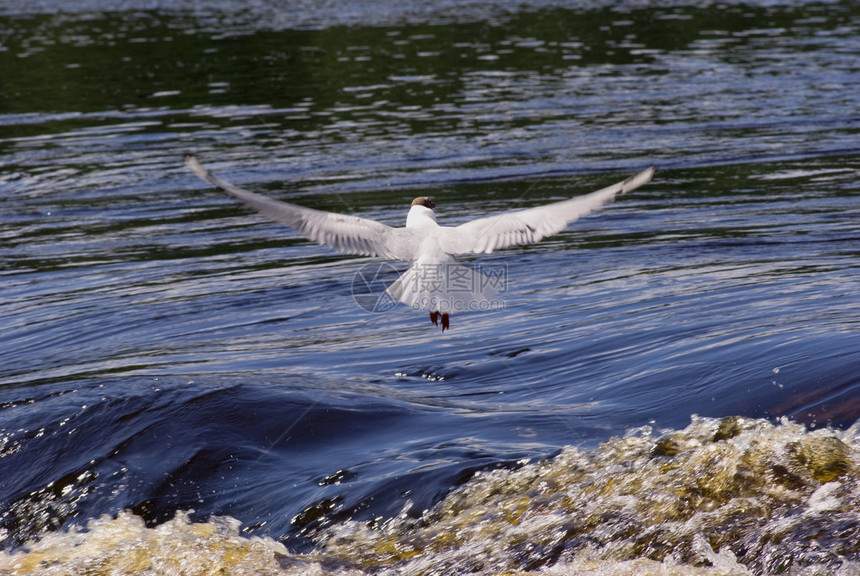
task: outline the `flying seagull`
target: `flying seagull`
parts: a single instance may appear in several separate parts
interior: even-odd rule
[[[650,167],[623,181],[592,193],[532,208],[504,212],[479,218],[454,227],[438,225],[434,210],[436,206],[431,198],[423,196],[413,199],[404,227],[392,227],[371,219],[317,210],[273,199],[241,188],[220,179],[202,166],[194,155],[186,155],[186,164],[199,178],[229,194],[263,215],[289,226],[308,238],[342,253],[375,256],[409,262],[410,268],[385,290],[391,299],[428,312],[434,325],[441,323],[443,332],[450,327],[450,314],[455,311],[476,310],[497,296],[497,282],[481,273],[457,263],[456,255],[487,253],[510,246],[535,243],[562,230],[569,224],[601,207],[616,197],[648,183],[654,174],[654,168]]]

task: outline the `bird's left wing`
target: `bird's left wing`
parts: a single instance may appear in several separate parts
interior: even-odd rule
[[[263,215],[291,227],[309,239],[343,253],[368,255],[403,260],[411,260],[418,241],[413,231],[403,228],[394,228],[370,219],[317,210],[273,199],[241,188],[218,178],[200,164],[195,156],[187,155],[185,159],[187,166],[199,177],[211,185],[224,191]]]
[[[485,253],[508,246],[535,243],[546,237],[557,233],[576,220],[598,209],[619,195],[635,189],[649,182],[654,174],[654,168],[650,167],[623,181],[603,189],[581,196],[528,209],[506,212],[473,220],[456,227],[444,228],[440,240],[442,248],[450,254]]]

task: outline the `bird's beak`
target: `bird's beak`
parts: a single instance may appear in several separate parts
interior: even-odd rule
[[[427,198],[427,204],[430,209],[435,209],[436,205],[431,198]]]

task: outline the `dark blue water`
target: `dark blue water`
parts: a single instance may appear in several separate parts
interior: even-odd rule
[[[597,567],[605,573],[642,573],[648,561],[673,573],[773,572],[810,567],[833,571],[860,563],[856,493],[860,407],[860,33],[860,14],[850,2],[621,5],[536,3],[517,6],[456,2],[433,8],[409,2],[311,6],[296,11],[267,3],[214,2],[199,6],[84,3],[74,8],[13,2],[0,6],[0,533],[5,550],[0,568],[26,574],[55,562],[56,573],[181,573],[171,560],[184,553],[203,567],[296,573],[308,570],[443,574]],[[252,213],[194,178],[181,159],[189,150],[226,179],[273,197],[402,225],[412,197],[432,194],[441,223],[454,224],[495,211],[537,205],[604,187],[654,163],[654,182],[537,245],[509,249],[466,262],[505,271],[506,289],[498,309],[455,315],[445,334],[407,306],[369,313],[355,298],[356,281],[383,261],[340,256]],[[666,457],[696,489],[667,509],[662,472],[648,472],[623,497],[642,503],[635,511],[583,495],[598,511],[572,510],[564,492],[581,481],[585,495],[625,484],[620,467]],[[698,518],[705,508],[724,514],[694,534],[674,528],[645,545],[629,532]],[[561,525],[528,524],[533,546],[525,550],[511,518],[537,518],[545,495]],[[757,472],[734,474],[731,489],[701,484],[729,461]],[[214,559],[223,547],[264,546],[265,556]],[[719,450],[730,441],[741,453],[699,462],[710,441]],[[606,520],[578,530],[569,521],[589,515]],[[789,534],[765,519],[796,519]],[[509,516],[489,517],[482,506],[510,508]],[[161,533],[178,541],[173,552],[158,547]],[[151,564],[129,560],[129,550],[143,550]],[[482,542],[481,563],[464,542]],[[449,524],[451,507],[466,520]],[[718,427],[744,422],[727,436]]]

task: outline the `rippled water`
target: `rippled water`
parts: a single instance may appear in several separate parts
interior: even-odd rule
[[[493,574],[514,571],[565,574],[853,574],[860,569],[857,424],[860,413],[860,115],[860,15],[853,3],[522,3],[305,3],[292,10],[270,3],[91,3],[0,3],[0,541],[0,573],[312,573]],[[536,246],[506,250],[467,262],[505,271],[507,287],[501,309],[456,315],[445,334],[407,307],[368,313],[353,298],[357,275],[380,267],[380,260],[338,256],[246,210],[193,178],[181,161],[188,150],[229,180],[279,198],[401,225],[412,197],[432,194],[440,221],[455,223],[498,210],[531,206],[597,189],[654,163],[654,182]]]

